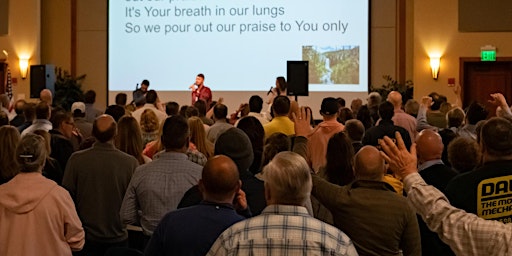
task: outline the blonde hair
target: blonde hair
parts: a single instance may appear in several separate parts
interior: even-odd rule
[[[41,171],[43,167],[48,156],[45,139],[41,136],[33,133],[30,133],[23,136],[20,141],[16,149],[16,160],[20,168],[20,172],[34,172]]]
[[[8,125],[0,127],[0,178],[5,179],[10,179],[16,175],[19,171],[17,163],[15,159],[15,151],[18,144],[20,140],[20,133],[15,127]]]
[[[140,120],[140,127],[142,131],[149,133],[153,132],[158,131],[160,125],[159,124],[159,120],[154,111],[150,109],[145,109],[141,115]]]
[[[303,206],[309,198],[312,188],[312,180],[309,167],[304,158],[296,153],[288,151],[284,151],[277,154],[263,169],[263,176],[265,185],[271,191],[274,201],[279,204],[298,205]]]
[[[194,116],[187,119],[188,123],[190,132],[190,141],[196,146],[197,150],[203,154],[208,158],[212,157],[214,152],[214,145],[210,141],[206,139],[206,134],[203,122],[199,117]]]
[[[124,116],[120,118],[117,127],[117,135],[115,138],[115,144],[118,149],[128,154],[134,156],[138,160],[139,164],[144,164],[144,160],[142,156],[143,147],[142,136],[140,128],[135,118],[131,116]]]

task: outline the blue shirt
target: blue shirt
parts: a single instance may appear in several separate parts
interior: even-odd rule
[[[244,217],[238,215],[231,205],[225,204],[218,204],[203,201],[198,205],[180,209],[169,213],[161,220],[154,232],[145,252],[145,255],[205,255],[220,234],[231,225],[244,219]]]

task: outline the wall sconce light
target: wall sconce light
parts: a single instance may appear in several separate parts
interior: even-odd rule
[[[440,57],[430,57],[430,65],[432,73],[432,78],[437,81],[439,72],[440,64]]]
[[[27,58],[21,58],[19,61],[20,74],[22,79],[26,79],[27,76],[29,63],[29,59]]]

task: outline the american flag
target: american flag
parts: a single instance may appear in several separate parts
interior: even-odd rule
[[[9,68],[7,68],[6,83],[6,93],[10,100],[12,100],[13,96],[12,84],[11,77],[11,73]]]

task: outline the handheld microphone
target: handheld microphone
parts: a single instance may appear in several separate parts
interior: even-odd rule
[[[272,91],[274,87],[272,85],[267,93],[268,96],[270,93],[272,93]]]
[[[139,88],[139,83],[136,84],[136,89],[134,90],[138,90]]]

